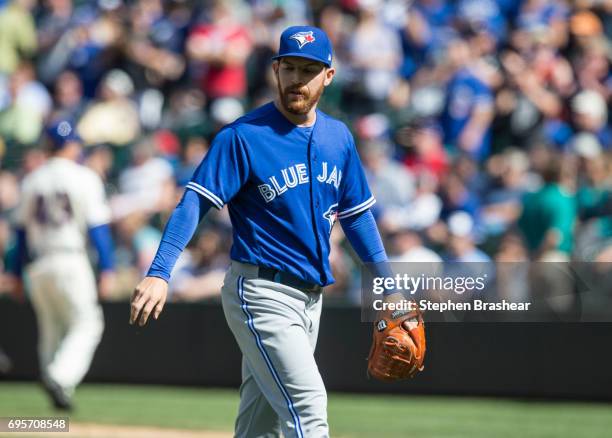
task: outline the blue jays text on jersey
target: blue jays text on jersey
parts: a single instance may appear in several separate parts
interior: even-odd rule
[[[270,202],[274,200],[277,195],[281,195],[289,189],[296,187],[299,184],[305,184],[309,183],[309,178],[307,169],[308,167],[305,163],[300,163],[281,170],[282,179],[282,183],[278,182],[276,174],[269,178],[269,184],[265,183],[258,186],[261,194],[266,202]],[[332,172],[328,175],[328,162],[321,162],[323,172],[315,177],[320,182],[334,185],[338,190],[342,174],[342,170],[338,170],[334,164]]]
[[[375,202],[368,186],[352,136],[345,125],[318,110],[315,124],[311,127],[298,127],[285,118],[272,102],[256,109],[223,128],[216,136],[208,153],[194,174],[187,187],[208,199],[218,209],[227,204],[233,227],[233,244],[230,255],[233,260],[290,272],[307,281],[325,286],[333,281],[328,259],[330,247],[329,236],[335,220],[358,214],[370,208]]]

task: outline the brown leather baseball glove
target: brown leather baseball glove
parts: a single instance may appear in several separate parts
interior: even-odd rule
[[[426,350],[425,328],[421,312],[417,309],[413,311],[406,310],[386,311],[380,313],[378,321],[374,323],[373,340],[368,360],[368,374],[379,380],[390,381],[411,378],[424,368],[423,364]]]

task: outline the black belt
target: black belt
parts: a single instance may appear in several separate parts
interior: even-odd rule
[[[319,293],[322,291],[322,287],[317,284],[305,281],[294,275],[286,272],[266,267],[258,267],[258,277],[267,280],[283,284],[287,286],[295,288],[307,293]]]

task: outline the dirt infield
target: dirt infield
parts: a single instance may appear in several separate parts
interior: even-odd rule
[[[153,437],[158,438],[231,438],[233,434],[229,432],[209,431],[197,431],[176,429],[136,426],[111,425],[91,423],[70,423],[70,433],[61,432],[53,433],[16,433],[4,434],[0,433],[0,437],[15,437],[19,436],[24,437],[48,437],[103,438],[149,438]]]

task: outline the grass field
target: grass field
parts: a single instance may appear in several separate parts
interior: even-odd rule
[[[378,396],[332,393],[329,397],[329,420],[333,437],[380,438],[411,437],[428,438],[536,438],[600,438],[612,436],[612,404],[553,402],[524,402],[511,400],[420,396]],[[231,431],[238,402],[237,391],[231,390],[150,386],[98,385],[81,385],[76,395],[77,411],[70,416],[71,423],[130,425],[200,431]],[[0,383],[0,417],[13,416],[48,416],[56,414],[49,407],[47,400],[37,385],[28,383]]]

